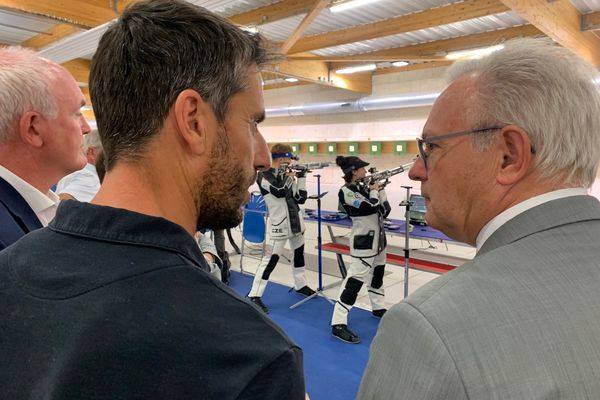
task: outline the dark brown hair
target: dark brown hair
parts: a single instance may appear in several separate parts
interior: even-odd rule
[[[277,154],[292,153],[293,150],[291,146],[287,144],[277,143],[271,147],[271,154]]]
[[[246,89],[249,68],[255,65],[259,67],[276,57],[268,52],[260,35],[244,31],[225,19],[202,8],[181,0],[146,0],[131,5],[102,37],[91,64],[90,79],[90,92],[99,131],[105,151],[107,172],[111,169],[115,162],[122,159],[135,160],[140,158],[142,150],[162,126],[169,111],[177,97],[183,90],[192,89],[198,92],[212,107],[219,122],[224,121],[231,97]]]

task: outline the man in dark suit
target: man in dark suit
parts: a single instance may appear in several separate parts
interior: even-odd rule
[[[586,192],[596,179],[600,157],[600,94],[594,82],[598,72],[570,51],[545,40],[523,39],[506,43],[504,48],[483,59],[452,67],[450,85],[435,102],[418,143],[420,156],[408,175],[419,182],[427,206],[426,221],[452,238],[477,246],[475,259],[425,286],[389,310],[379,327],[358,396],[359,400],[428,399],[600,399],[600,305],[600,203]]]
[[[23,198],[16,189],[0,177],[0,250],[17,241],[21,237],[31,231],[42,227],[41,223],[29,205]]]
[[[64,176],[83,167],[86,161],[81,149],[83,136],[91,130],[80,111],[86,101],[72,76],[63,67],[35,55],[32,51],[11,47],[0,48],[0,102],[3,107],[0,117],[0,251],[27,233],[48,224],[56,212],[58,198],[49,188]]]

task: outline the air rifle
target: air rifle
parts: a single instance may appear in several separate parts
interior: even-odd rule
[[[278,170],[278,174],[284,174],[290,172],[294,172],[302,176],[307,173],[318,169],[322,169],[332,164],[329,162],[314,162],[316,163],[296,164],[281,164]]]
[[[393,168],[379,172],[378,173],[374,167],[369,170],[371,174],[362,178],[357,182],[364,185],[368,186],[374,183],[378,182],[380,187],[381,188],[385,187],[389,182],[390,177],[403,172],[407,171],[414,163],[414,161],[409,163]]]

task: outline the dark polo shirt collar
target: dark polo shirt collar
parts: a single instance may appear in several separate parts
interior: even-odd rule
[[[163,218],[151,216],[134,212],[128,210],[90,204],[82,202],[67,200],[60,203],[55,217],[48,227],[53,231],[71,235],[95,239],[102,241],[164,249],[178,253],[207,271],[208,267],[200,250],[195,240],[180,226]]]

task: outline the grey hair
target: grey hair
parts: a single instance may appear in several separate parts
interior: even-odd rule
[[[515,124],[526,131],[536,153],[534,160],[536,169],[542,177],[550,178],[564,175],[564,184],[574,187],[588,187],[592,185],[596,176],[600,159],[600,92],[596,85],[598,74],[595,68],[569,50],[556,45],[548,39],[527,39],[508,40],[503,48],[482,59],[457,63],[449,71],[450,82],[469,74],[476,78],[476,92],[470,100],[468,122],[476,129],[498,124]],[[491,135],[475,135],[474,146],[482,150],[490,143]]]
[[[56,118],[58,111],[56,98],[52,91],[52,84],[62,67],[46,59],[37,56],[33,51],[16,46],[0,48],[0,143],[5,142],[11,137],[13,124],[24,113],[30,111],[38,112],[48,118]]]
[[[83,141],[83,148],[84,154],[89,148],[93,148],[97,150],[102,150],[102,143],[97,129],[93,129],[92,131],[85,135],[84,134]]]

